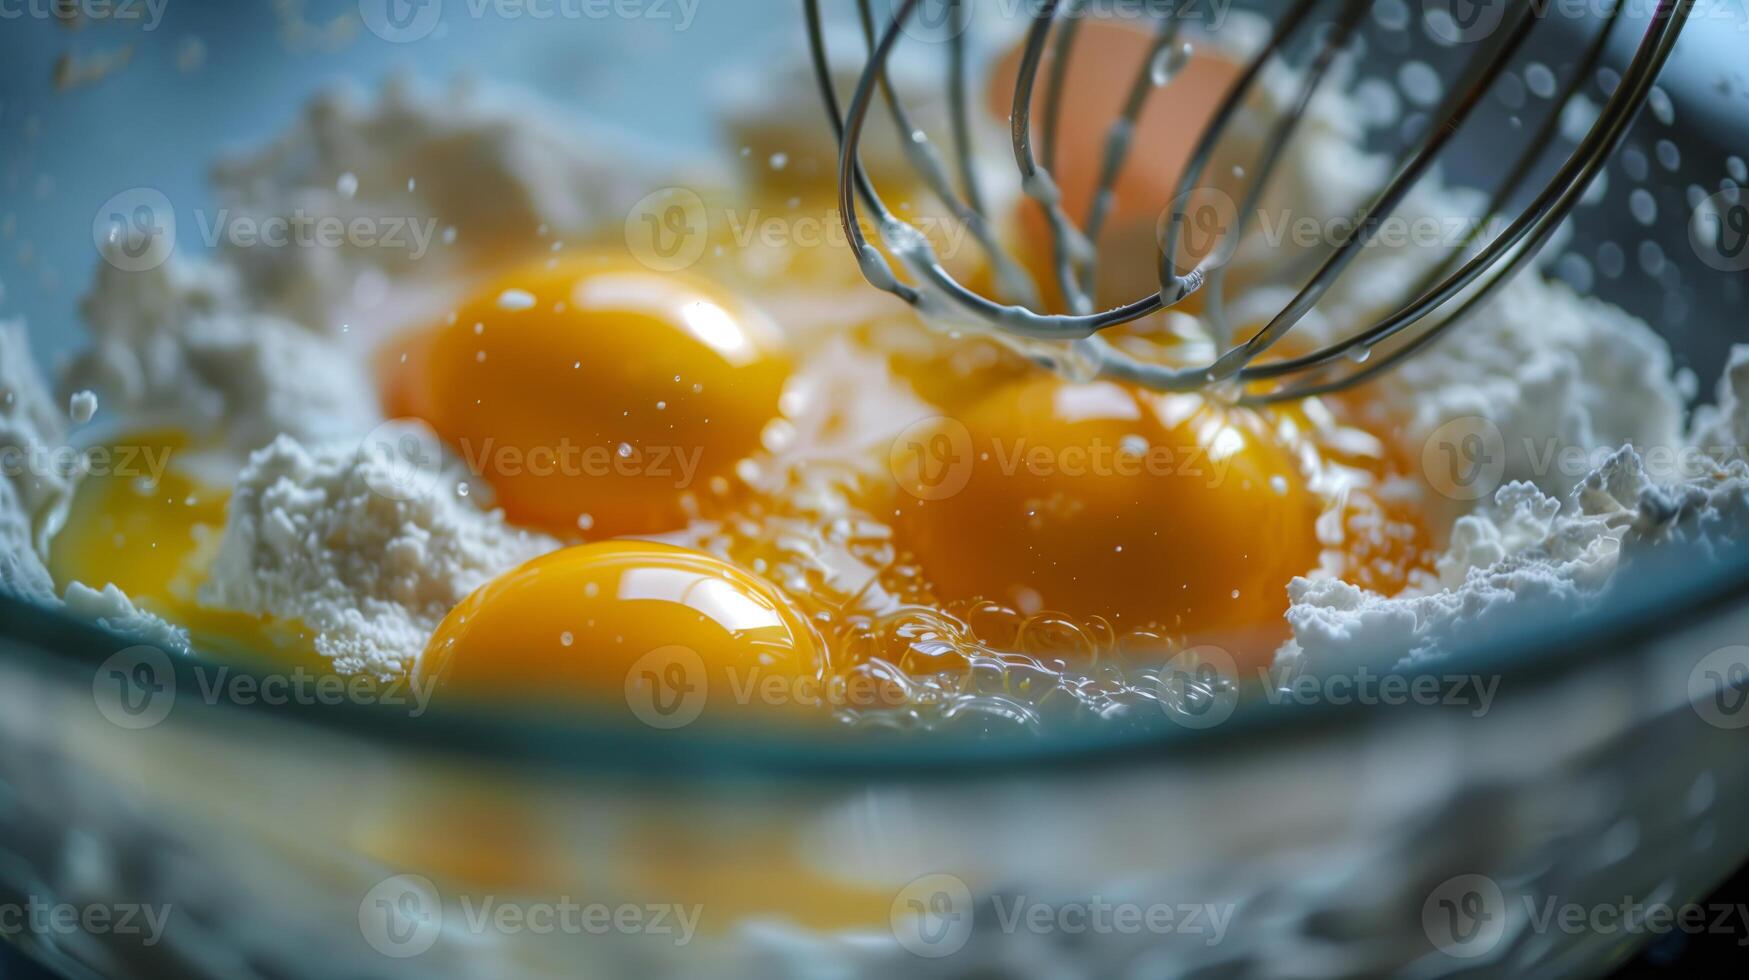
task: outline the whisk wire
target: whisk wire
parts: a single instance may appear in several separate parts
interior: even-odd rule
[[[1482,235],[1520,191],[1560,125],[1564,108],[1578,95],[1600,63],[1624,8],[1618,3],[1561,90],[1537,132],[1466,233],[1456,249],[1421,278],[1410,294],[1417,299],[1369,328],[1311,354],[1250,367],[1245,374],[1249,380],[1262,380],[1327,368],[1339,362],[1352,359],[1355,351],[1372,351],[1375,346],[1419,322],[1428,311],[1436,310],[1475,280],[1460,270]],[[1427,333],[1437,335],[1459,319],[1453,314],[1428,327]],[[1377,375],[1401,358],[1394,355],[1365,370]],[[1289,388],[1280,394],[1289,399],[1310,388]],[[1504,278],[1487,285],[1488,294],[1504,282]],[[1416,351],[1435,337],[1416,343]],[[1486,267],[1486,261],[1472,263],[1479,268]]]
[[[1521,269],[1550,238],[1621,143],[1688,19],[1695,0],[1661,0],[1625,74],[1583,140],[1532,203],[1473,257],[1463,260],[1528,179],[1560,117],[1600,62],[1623,8],[1618,2],[1527,152],[1517,159],[1458,248],[1417,282],[1406,304],[1370,327],[1312,353],[1256,364],[1316,307],[1348,267],[1369,246],[1477,110],[1525,43],[1540,16],[1529,4],[1466,70],[1419,141],[1283,309],[1246,341],[1229,347],[1225,310],[1226,267],[1312,99],[1354,37],[1368,4],[1347,0],[1301,75],[1299,94],[1265,139],[1235,221],[1222,234],[1227,240],[1181,275],[1179,250],[1188,208],[1223,136],[1262,77],[1320,6],[1320,0],[1294,0],[1220,102],[1179,177],[1160,248],[1157,292],[1103,312],[1093,308],[1098,238],[1115,205],[1115,184],[1126,163],[1158,58],[1170,62],[1181,24],[1173,9],[1159,13],[1147,55],[1108,136],[1084,225],[1073,222],[1051,174],[1058,157],[1063,94],[1086,0],[1039,0],[1023,44],[1011,118],[1011,140],[1023,191],[1046,215],[1058,288],[1069,313],[1041,310],[1035,281],[1002,248],[989,221],[975,167],[965,37],[972,18],[965,0],[948,0],[953,32],[949,42],[950,121],[964,195],[957,194],[945,163],[905,109],[888,70],[895,47],[922,0],[902,0],[884,30],[877,28],[867,0],[857,0],[869,56],[846,111],[840,114],[817,0],[803,0],[815,70],[839,145],[840,214],[866,278],[907,302],[1026,338],[1071,341],[1094,361],[1097,374],[1172,392],[1235,382],[1242,402],[1272,402],[1337,391],[1372,379],[1439,338]],[[989,255],[1002,303],[964,287],[943,266],[925,237],[890,212],[860,164],[861,137],[878,87],[894,120],[905,154],[932,192]],[[1206,367],[1179,367],[1141,360],[1107,342],[1099,332],[1157,313],[1208,287],[1207,316],[1223,351]],[[917,287],[902,282],[860,229],[858,199],[875,218],[886,248],[920,281]],[[1056,40],[1046,86],[1038,154],[1034,151],[1032,118],[1036,86],[1054,30]],[[1328,371],[1341,361],[1368,361],[1374,347],[1419,324],[1423,328],[1371,363],[1331,379]],[[1460,307],[1434,322],[1427,319],[1468,290]],[[1271,391],[1252,391],[1256,382],[1294,380]],[[1033,351],[1034,360],[1057,367],[1058,355]]]

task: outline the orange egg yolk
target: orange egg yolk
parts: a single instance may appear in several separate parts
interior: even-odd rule
[[[709,283],[683,275],[655,272],[624,258],[589,257],[530,267],[506,277],[457,310],[452,321],[390,347],[386,401],[391,415],[423,418],[492,489],[511,521],[565,533],[582,529],[603,537],[673,530],[686,522],[685,501],[758,447],[763,428],[776,414],[791,364],[781,333],[762,313]]]
[[[541,557],[486,585],[459,605],[440,626],[415,668],[416,680],[433,683],[437,698],[528,699],[626,706],[637,719],[663,728],[669,718],[685,723],[706,712],[715,717],[740,709],[801,702],[788,695],[823,677],[827,664],[815,638],[787,600],[761,579],[709,554],[666,544],[624,541],[578,546]]]
[[[194,644],[232,651],[244,650],[272,658],[278,663],[325,670],[327,666],[298,624],[268,622],[253,615],[210,609],[196,597],[225,523],[229,492],[192,476],[178,464],[196,452],[187,436],[172,431],[148,431],[121,437],[106,447],[121,473],[90,473],[80,480],[66,522],[54,540],[48,565],[59,589],[75,581],[97,588],[115,584],[141,608],[187,629]]]
[[[1264,414],[1212,405],[1196,395],[1155,395],[1109,382],[1075,385],[1043,376],[1002,388],[954,419],[933,419],[902,435],[892,448],[892,464],[900,486],[895,525],[899,540],[945,600],[992,599],[1025,611],[1045,609],[1082,617],[1102,616],[1133,628],[1154,625],[1198,636],[1279,630],[1289,580],[1318,566],[1320,548],[1315,527],[1322,503],[1309,489],[1301,461]]]

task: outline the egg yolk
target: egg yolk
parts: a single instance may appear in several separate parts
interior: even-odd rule
[[[578,546],[541,557],[486,585],[459,605],[439,627],[415,668],[416,680],[431,682],[438,697],[515,698],[625,704],[639,719],[662,728],[666,717],[685,722],[705,711],[713,715],[771,704],[804,706],[805,693],[824,676],[826,660],[813,635],[787,600],[765,581],[709,554],[666,544],[624,541]]]
[[[686,522],[685,501],[758,447],[764,426],[775,417],[791,364],[780,332],[762,313],[700,279],[650,270],[627,259],[596,256],[531,267],[510,275],[457,310],[452,321],[390,348],[386,399],[391,415],[422,417],[495,492],[497,501],[513,522],[573,534],[580,528],[602,537],[673,530]]]
[[[1106,381],[1076,386],[1050,376],[1006,386],[954,419],[933,419],[900,436],[890,458],[900,486],[895,526],[899,539],[940,594],[948,600],[992,599],[1028,612],[1045,609],[1082,617],[1105,616],[1131,628],[1152,624],[1195,635],[1279,629],[1290,579],[1319,565],[1318,498],[1309,489],[1300,460],[1261,413],[1213,405],[1196,395],[1155,395]]]
[[[324,670],[327,666],[295,624],[275,624],[251,615],[207,608],[196,598],[225,523],[229,492],[194,477],[178,464],[196,451],[188,437],[172,430],[132,434],[103,448],[114,466],[81,478],[64,525],[53,541],[49,563],[51,573],[60,589],[75,581],[98,588],[114,584],[143,609],[184,627],[197,645],[256,652],[286,664]]]

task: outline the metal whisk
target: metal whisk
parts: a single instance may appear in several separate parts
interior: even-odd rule
[[[946,79],[956,166],[951,168],[927,135],[914,127],[887,69],[922,0],[899,0],[888,23],[877,24],[868,0],[855,0],[869,54],[858,84],[843,112],[827,53],[819,0],[803,0],[816,76],[840,144],[838,209],[867,280],[920,308],[946,307],[950,313],[1016,337],[1073,342],[1097,374],[1164,391],[1200,390],[1221,384],[1249,403],[1283,401],[1340,390],[1374,378],[1430,344],[1486,301],[1544,246],[1619,146],[1675,45],[1695,0],[1659,0],[1631,60],[1588,132],[1544,186],[1507,224],[1504,210],[1523,189],[1568,106],[1597,71],[1627,0],[1618,0],[1553,101],[1554,110],[1493,192],[1482,222],[1411,290],[1401,307],[1347,339],[1303,355],[1260,362],[1317,304],[1446,150],[1543,18],[1537,3],[1509,4],[1505,22],[1486,39],[1393,173],[1285,307],[1244,342],[1222,340],[1224,325],[1215,324],[1220,353],[1210,363],[1185,367],[1143,361],[1106,341],[1101,332],[1175,306],[1202,289],[1211,320],[1223,320],[1225,248],[1203,257],[1180,275],[1178,248],[1193,194],[1224,131],[1272,61],[1282,61],[1298,37],[1313,41],[1291,109],[1272,122],[1258,161],[1238,171],[1251,177],[1229,233],[1235,247],[1320,84],[1355,38],[1371,0],[1292,0],[1218,107],[1179,179],[1160,244],[1158,291],[1111,309],[1095,311],[1092,296],[1100,232],[1112,212],[1116,184],[1160,57],[1172,57],[1182,21],[1172,0],[1148,8],[1155,24],[1151,50],[1107,139],[1097,191],[1081,224],[1068,214],[1050,174],[1067,64],[1090,0],[1038,0],[1024,43],[1011,112],[1012,147],[1024,191],[1048,217],[1058,287],[1070,313],[1044,311],[1035,282],[996,240],[974,162],[966,34],[973,24],[969,0],[932,0],[952,26],[947,48]],[[877,96],[883,98],[899,131],[901,145],[925,184],[989,255],[1001,303],[965,288],[945,269],[923,235],[888,209],[859,159],[865,126]],[[903,283],[861,230],[859,204],[873,216],[884,243],[919,285]],[[1034,149],[1032,106],[1048,48],[1054,56],[1045,84],[1043,158]],[[1034,359],[1055,368],[1063,356],[1034,350]],[[1483,245],[1483,230],[1502,229]],[[1387,340],[1390,350],[1370,357]]]

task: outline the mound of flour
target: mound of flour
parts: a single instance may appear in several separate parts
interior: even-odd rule
[[[477,587],[532,558],[559,548],[558,540],[507,526],[500,513],[484,511],[456,491],[461,474],[438,466],[441,450],[429,430],[395,424],[379,430],[363,442],[308,448],[285,436],[252,455],[237,481],[220,547],[200,601],[215,607],[301,622],[317,633],[316,646],[342,674],[366,673],[386,680],[402,675],[447,613]]]
[[[1489,506],[1456,521],[1449,549],[1439,561],[1437,586],[1396,597],[1378,595],[1337,580],[1296,579],[1291,585],[1288,621],[1296,637],[1278,653],[1278,665],[1292,672],[1322,673],[1377,663],[1409,665],[1434,661],[1461,635],[1506,620],[1534,602],[1540,615],[1577,613],[1593,606],[1632,574],[1635,558],[1677,545],[1707,561],[1749,531],[1749,466],[1734,452],[1690,479],[1661,484],[1650,477],[1641,453],[1625,446],[1577,484],[1565,502],[1527,482],[1512,482],[1500,489]],[[1697,450],[1740,445],[1749,431],[1737,409],[1749,378],[1749,347],[1738,347],[1720,397],[1721,408],[1702,415]]]
[[[0,322],[0,592],[66,612],[135,639],[181,653],[189,648],[186,632],[140,610],[113,584],[99,590],[74,582],[59,598],[46,565],[50,540],[62,524],[80,473],[63,469],[60,462],[67,459],[65,424],[35,366],[22,322]]]
[[[28,577],[39,584],[48,580],[44,571],[39,579],[25,567],[27,557],[38,558],[47,554],[49,541],[63,520],[76,477],[47,464],[46,450],[66,444],[65,418],[56,408],[35,366],[24,324],[19,321],[0,321],[0,454],[0,539],[8,556],[17,556],[11,570],[21,583]],[[15,581],[10,574],[3,581]]]
[[[335,246],[265,247],[227,240],[226,253],[256,306],[329,333],[340,328],[333,311],[347,306],[363,277],[441,281],[456,268],[481,268],[546,246],[541,237],[590,236],[622,222],[652,173],[635,138],[545,110],[527,93],[501,98],[463,83],[436,94],[402,78],[393,78],[375,98],[341,87],[316,96],[296,123],[263,149],[220,162],[212,173],[230,227],[263,227],[322,218],[359,226],[367,236],[346,235]]]
[[[175,258],[152,270],[124,271],[111,262],[100,263],[93,288],[81,306],[94,343],[68,363],[61,376],[62,391],[95,390],[111,408],[136,417],[153,417],[195,432],[222,432],[228,445],[246,453],[285,433],[307,441],[367,431],[380,419],[373,383],[357,353],[286,318],[254,311],[230,266]]]

